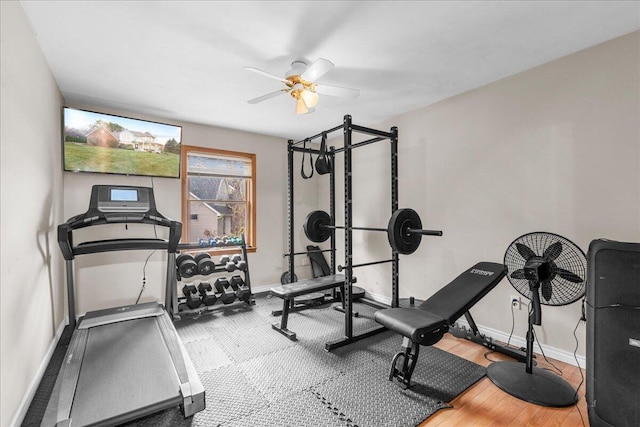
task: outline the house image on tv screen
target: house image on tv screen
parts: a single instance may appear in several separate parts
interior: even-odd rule
[[[157,142],[155,137],[148,132],[141,132],[129,130],[115,131],[110,131],[104,125],[90,131],[86,136],[87,145],[115,148],[128,148],[137,151],[143,151],[148,152],[161,153],[163,149],[163,144]]]

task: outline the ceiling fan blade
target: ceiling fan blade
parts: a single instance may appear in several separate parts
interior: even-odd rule
[[[276,91],[247,101],[250,104],[255,104],[272,98],[282,94],[288,92],[288,89],[282,89],[277,91]]]
[[[275,75],[253,67],[244,67],[245,69],[262,75],[281,82],[286,84],[290,83],[290,82],[282,77],[277,76]]]
[[[307,68],[301,76],[300,75],[301,79],[305,80],[309,82],[314,82],[323,75],[333,68],[334,64],[330,61],[322,58],[319,58],[311,64]]]
[[[317,93],[325,95],[347,98],[357,98],[361,92],[356,89],[327,85],[315,85],[315,89]]]
[[[556,274],[566,280],[574,283],[578,283],[583,282],[583,279],[581,278],[577,275],[567,270],[559,268],[556,269]]]
[[[526,279],[525,274],[524,276],[524,271],[523,269],[519,269],[517,270],[516,270],[512,273],[511,273],[510,277],[516,279]]]
[[[558,241],[549,246],[543,253],[543,257],[549,261],[552,261],[558,258],[558,257],[562,252],[563,247],[561,242]]]
[[[527,261],[532,258],[537,256],[536,255],[529,247],[525,245],[520,243],[516,243],[516,247],[521,256]]]

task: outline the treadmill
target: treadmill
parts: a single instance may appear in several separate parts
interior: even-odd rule
[[[58,226],[58,242],[66,264],[69,322],[72,333],[65,357],[43,418],[41,426],[115,426],[178,405],[186,419],[205,408],[205,390],[165,308],[158,301],[88,312],[76,325],[73,259],[79,255],[128,250],[167,250],[166,298],[175,284],[175,258],[178,244],[181,237],[182,223],[165,218],[156,209],[153,189],[146,187],[93,185],[89,208],[86,213],[75,216]],[[114,239],[80,243],[74,246],[73,231],[101,224],[140,224],[167,227],[169,231],[168,240],[153,238]]]

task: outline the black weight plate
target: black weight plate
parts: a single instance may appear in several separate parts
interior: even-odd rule
[[[291,278],[291,277],[288,271],[285,271],[281,276],[280,280],[282,285],[288,284],[293,282],[297,282],[298,279],[294,272],[293,279],[292,281]]]
[[[195,262],[198,263],[203,259],[208,258],[210,259],[212,257],[206,252],[203,252],[196,254],[194,257]]]
[[[176,264],[178,268],[179,273],[181,277],[188,278],[193,276],[198,273],[198,268],[196,262],[190,254],[180,254],[176,259]]]
[[[324,302],[325,297],[324,293],[319,292],[317,293],[312,293],[300,296],[294,299],[294,304],[307,305],[315,305],[320,304]]]
[[[409,208],[403,208],[395,211],[390,219],[388,226],[388,237],[389,243],[393,250],[401,254],[411,254],[417,250],[421,242],[422,235],[418,233],[407,234],[407,229],[422,229],[422,225],[421,220],[417,212]]]
[[[198,267],[198,273],[201,275],[208,275],[212,273],[215,268],[215,264],[211,258],[210,254],[206,252],[202,252],[194,255],[194,260]]]
[[[311,212],[307,217],[303,226],[305,234],[309,240],[319,243],[323,242],[330,238],[332,233],[331,229],[323,226],[331,226],[331,220],[330,215],[326,212],[321,210],[317,210]]]
[[[365,296],[365,291],[364,289],[357,286],[352,286],[352,300],[355,301]],[[340,288],[337,288],[337,295],[340,295]]]

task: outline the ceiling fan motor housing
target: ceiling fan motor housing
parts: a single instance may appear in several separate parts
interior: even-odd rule
[[[302,75],[306,70],[308,66],[308,64],[305,60],[299,59],[298,59],[291,63],[291,70],[290,70],[285,74],[285,78],[289,79],[289,77]]]

